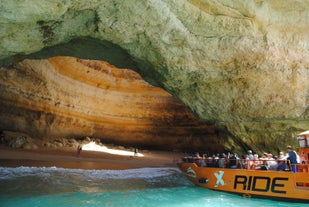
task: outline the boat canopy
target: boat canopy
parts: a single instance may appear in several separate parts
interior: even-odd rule
[[[297,135],[299,136],[303,136],[303,135],[307,136],[305,135],[309,136],[309,130],[303,132],[299,134]]]

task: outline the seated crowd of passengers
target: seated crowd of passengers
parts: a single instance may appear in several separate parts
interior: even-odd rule
[[[228,154],[223,153],[219,154],[219,153],[211,155],[212,156],[207,156],[207,154],[203,154],[201,157],[199,153],[197,153],[192,157],[192,161],[196,163],[198,166],[205,167],[231,168],[235,169],[238,168],[252,169],[271,170],[289,170],[291,166],[290,167],[290,163],[296,164],[298,163],[293,161],[290,162],[290,158],[288,152],[285,156],[283,152],[280,152],[278,156],[274,156],[270,153],[264,153],[261,157],[257,154],[252,154],[252,150],[248,150],[248,154],[240,156],[236,153],[226,153]],[[296,154],[295,157],[296,160]]]

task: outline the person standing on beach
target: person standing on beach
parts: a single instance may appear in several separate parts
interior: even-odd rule
[[[80,157],[82,149],[83,148],[79,145],[78,144],[77,151],[77,156]]]
[[[137,156],[138,156],[138,148],[134,148],[134,157]]]

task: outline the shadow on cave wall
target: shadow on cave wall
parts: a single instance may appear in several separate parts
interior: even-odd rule
[[[80,58],[84,59],[99,60],[103,60],[108,62],[120,68],[128,68],[138,70],[137,64],[127,52],[120,47],[112,43],[107,41],[85,37],[81,38],[74,39],[66,43],[60,44],[54,46],[46,47],[40,51],[27,55],[16,55],[6,59],[0,61],[0,66],[6,66],[22,60],[27,58],[32,59],[46,59],[50,57],[57,56],[71,56]]]

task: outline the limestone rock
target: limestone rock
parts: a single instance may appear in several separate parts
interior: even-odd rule
[[[41,139],[46,138],[53,139],[57,137],[76,138],[89,136],[99,138],[105,143],[123,144],[129,146],[138,146],[162,149],[186,149],[193,138],[205,142],[218,139],[215,128],[198,120],[184,104],[162,89],[151,85],[144,81],[138,73],[128,69],[119,69],[114,66],[102,61],[92,61],[69,57],[55,57],[47,60],[25,60],[9,68],[0,70],[0,105],[1,111],[0,130],[20,131],[28,134],[32,137]],[[60,147],[68,146],[66,139],[58,138],[49,146]],[[197,140],[191,147],[208,149],[210,145],[202,145]],[[223,150],[216,142],[211,145]],[[87,137],[85,141],[90,142],[91,138]]]
[[[38,147],[36,143],[37,143],[36,141],[27,134],[18,132],[7,131],[3,131],[1,134],[1,143],[11,147],[14,148],[33,149],[37,149]]]
[[[109,0],[93,0],[89,1],[75,0],[57,0],[50,2],[13,0],[0,1],[0,57],[2,65],[13,62],[21,56],[39,51],[45,47],[65,43],[78,37],[88,37],[110,42],[123,48],[137,62],[138,70],[146,80],[152,80],[181,100],[200,118],[208,123],[214,123],[230,137],[220,141],[226,146],[238,146],[245,149],[248,144],[255,150],[276,146],[281,147],[288,143],[295,144],[295,136],[298,132],[308,129],[309,123],[309,34],[309,1],[286,0],[282,1],[247,0],[133,0],[129,1]],[[42,109],[46,120],[53,120],[53,115]],[[36,80],[42,84],[46,81]]]

